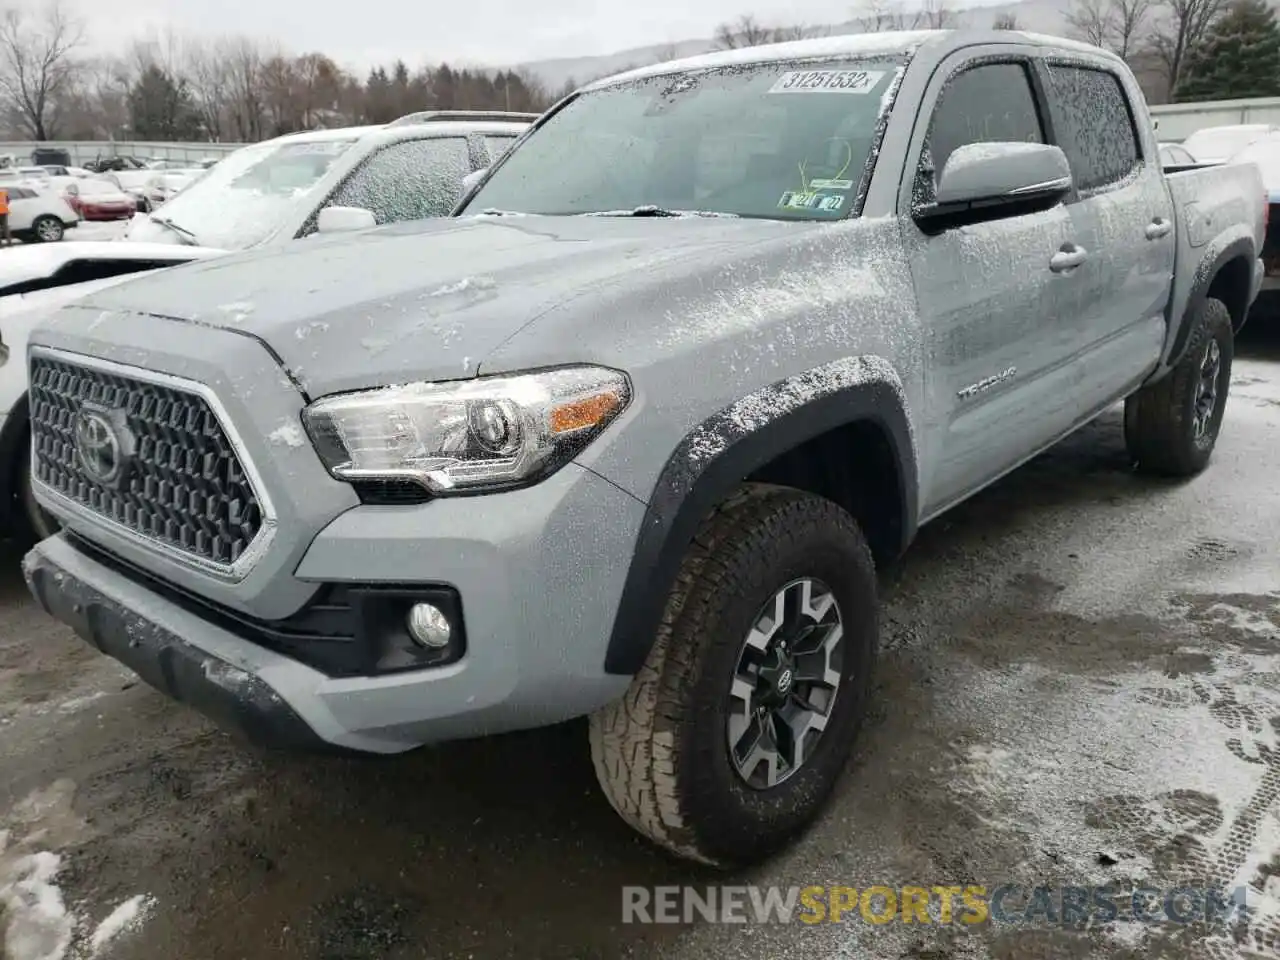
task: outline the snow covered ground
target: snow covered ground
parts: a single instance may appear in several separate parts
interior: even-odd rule
[[[1280,321],[1253,320],[1237,359],[1225,429],[1211,470],[1189,484],[1154,484],[1127,471],[1116,412],[923,530],[904,562],[884,574],[883,644],[873,713],[844,785],[821,823],[789,853],[747,874],[721,879],[658,856],[619,822],[595,788],[581,725],[448,747],[384,761],[279,756],[250,750],[141,684],[39,612],[25,596],[15,549],[0,552],[0,915],[5,960],[408,957],[826,958],[1167,958],[1276,957],[1280,935],[1280,342]],[[1052,924],[627,925],[621,923],[622,885],[721,883],[765,885],[1074,885],[1247,887],[1250,924],[1228,931],[1118,920],[1073,930]]]

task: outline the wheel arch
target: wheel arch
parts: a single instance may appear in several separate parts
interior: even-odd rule
[[[19,512],[17,498],[20,488],[21,446],[29,436],[29,418],[28,395],[24,392],[10,409],[0,429],[0,530],[10,531],[15,527]]]
[[[1211,297],[1223,301],[1231,315],[1233,330],[1238,332],[1245,322],[1252,303],[1252,289],[1256,252],[1251,238],[1241,236],[1213,255],[1206,256],[1197,272],[1164,367],[1169,368],[1175,367],[1184,355],[1197,316],[1205,301]]]
[[[918,515],[918,479],[914,438],[899,379],[888,365],[873,358],[859,358],[854,366],[844,360],[768,386],[708,418],[686,436],[667,459],[651,495],[621,595],[607,649],[605,667],[607,673],[633,675],[644,665],[685,553],[703,519],[744,482],[776,483],[824,495],[850,510],[862,527],[878,563],[897,557],[914,536]],[[832,388],[815,394],[815,382]],[[832,375],[841,367],[845,378]]]

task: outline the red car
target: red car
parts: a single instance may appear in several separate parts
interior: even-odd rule
[[[86,178],[67,188],[66,199],[69,205],[86,221],[109,221],[132,218],[137,210],[136,200],[108,181]]]

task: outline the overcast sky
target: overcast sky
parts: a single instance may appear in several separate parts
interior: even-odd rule
[[[243,32],[275,38],[293,51],[321,50],[343,64],[360,67],[401,58],[411,65],[444,60],[498,66],[530,60],[607,54],[633,47],[711,36],[716,25],[748,11],[769,24],[842,22],[851,18],[853,0],[415,0],[147,0],[72,0],[89,27],[95,48],[108,49],[167,23],[181,33],[210,34]]]

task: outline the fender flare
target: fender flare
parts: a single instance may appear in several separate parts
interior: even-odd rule
[[[1246,259],[1251,265],[1258,255],[1251,238],[1241,236],[1211,257],[1207,256],[1202,260],[1187,300],[1187,304],[1172,340],[1171,346],[1161,368],[1164,372],[1178,365],[1185,353],[1194,322],[1204,304],[1211,286],[1225,265],[1234,259]],[[1251,304],[1245,303],[1246,314]]]
[[[860,422],[871,422],[887,438],[897,469],[897,483],[902,515],[896,529],[895,552],[901,552],[914,536],[918,514],[918,479],[914,439],[900,381],[890,366],[876,358],[858,358],[854,361],[839,361],[767,386],[706,419],[685,437],[666,461],[649,500],[618,606],[606,654],[605,673],[632,676],[641,669],[656,638],[666,602],[690,543],[703,519],[751,474],[786,452],[833,429]],[[813,390],[819,383],[832,387],[825,392]]]

